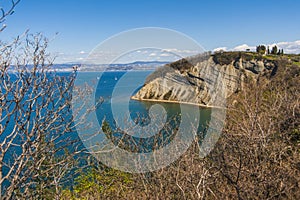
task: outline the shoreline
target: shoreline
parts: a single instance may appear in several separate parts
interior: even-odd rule
[[[213,106],[202,104],[195,103],[189,102],[182,102],[170,100],[166,100],[154,99],[146,99],[142,98],[144,99],[137,98],[132,96],[131,98],[130,96],[130,99],[138,101],[144,101],[153,102],[170,103],[182,104],[186,105],[190,105],[197,106],[203,108],[212,108],[223,109],[227,109],[222,107],[217,106]]]

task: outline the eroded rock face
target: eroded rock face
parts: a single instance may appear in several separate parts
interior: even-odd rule
[[[214,106],[214,101],[220,92],[224,92],[226,98],[243,88],[243,84],[246,78],[251,77],[251,80],[256,80],[260,74],[266,70],[270,71],[275,65],[266,61],[258,60],[254,60],[246,61],[240,58],[227,65],[222,65],[215,63],[212,56],[207,56],[204,60],[202,55],[197,62],[197,57],[191,58],[189,62],[178,61],[174,63],[168,64],[158,69],[152,74],[147,79],[144,86],[132,97],[132,99],[141,100],[157,100],[166,101],[185,102],[210,106]],[[184,65],[181,68],[180,64]]]

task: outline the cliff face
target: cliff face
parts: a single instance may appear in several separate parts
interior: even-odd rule
[[[158,69],[148,77],[144,85],[132,98],[136,100],[154,100],[180,102],[199,104],[209,106],[214,106],[214,99],[223,91],[226,98],[233,94],[233,93],[243,89],[243,83],[247,80],[256,81],[260,75],[270,74],[275,67],[274,62],[262,59],[249,58],[245,59],[241,56],[238,56],[231,60],[226,57],[227,55],[221,55],[221,57],[216,57],[216,55],[199,55],[197,56],[180,60],[166,65]],[[222,59],[222,56],[227,59]]]

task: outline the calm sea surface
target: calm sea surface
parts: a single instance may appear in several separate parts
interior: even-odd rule
[[[131,133],[130,140],[143,141],[138,144],[144,144],[137,148],[133,149],[138,152],[148,152],[153,150],[153,146],[159,146],[156,148],[160,148],[169,143],[172,138],[171,136],[174,130],[178,128],[181,122],[182,112],[180,104],[168,103],[162,103],[130,100],[130,96],[131,96],[142,87],[146,78],[153,71],[119,71],[117,72],[105,72],[101,73],[97,72],[85,72],[85,80],[94,81],[97,85],[96,89],[95,100],[99,99],[103,99],[103,103],[97,107],[96,113],[100,126],[105,120],[112,130],[119,130],[114,132],[113,136],[115,144],[117,145],[121,137],[122,130],[118,129],[119,125],[125,130],[127,123],[121,123],[126,120],[131,121],[131,125],[137,125],[142,127],[151,125],[153,121],[162,118],[168,126],[164,126],[157,130],[148,137],[140,137]],[[193,124],[194,126],[198,126],[198,132],[202,135],[206,126],[210,119],[211,111],[210,109],[205,109],[194,106],[189,106],[185,105],[191,112],[199,108],[199,124]],[[165,117],[152,115],[149,114],[151,109],[155,104],[159,110],[164,110]],[[8,127],[0,137],[1,142],[12,130],[14,122],[10,121]],[[5,162],[11,159],[12,155],[19,152],[17,148],[12,148],[5,157]],[[125,142],[126,149],[130,151],[131,142]],[[60,76],[68,76],[70,73],[59,73]],[[9,168],[4,168],[4,175]],[[76,133],[71,136],[79,138]],[[156,137],[158,133],[164,137]]]

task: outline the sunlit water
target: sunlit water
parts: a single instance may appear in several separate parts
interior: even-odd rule
[[[96,77],[94,73],[100,74],[97,72],[85,72],[85,76],[88,77],[93,78],[97,84],[95,99],[95,104],[98,99],[103,99],[103,102],[97,108],[96,112],[98,121],[101,127],[104,120],[110,126],[114,133],[110,137],[115,144],[119,146],[119,142],[124,134],[128,134],[128,137],[123,138],[123,143],[120,147],[129,151],[142,152],[149,152],[158,148],[161,148],[168,144],[172,139],[172,134],[176,133],[176,130],[180,124],[181,116],[181,109],[180,104],[168,103],[161,103],[131,100],[130,96],[143,86],[145,79],[152,71],[131,71],[130,73],[125,71],[119,71],[117,72],[105,72]],[[153,120],[161,119],[159,117],[165,120],[159,128],[159,130],[150,127],[151,133],[145,132],[143,136],[127,133],[123,130],[130,127],[127,125],[145,126],[149,126]],[[191,111],[194,109],[199,109],[200,121],[196,126],[198,126],[198,133],[202,135],[206,126],[210,119],[211,110],[200,108],[196,106],[188,106]],[[149,110],[155,105],[159,105],[165,116],[149,116]],[[0,138],[1,142],[7,134],[11,132],[15,122],[11,121],[9,126],[1,136]],[[14,153],[18,153],[18,149],[13,147],[4,159],[9,160]],[[132,146],[133,142],[139,141],[140,146]],[[60,76],[68,76],[70,73],[59,73]],[[75,131],[72,137],[76,137],[79,138]],[[120,124],[120,120],[119,119],[126,122]],[[128,112],[128,116],[124,116],[126,115],[125,111]],[[5,174],[7,169],[3,169]],[[127,91],[131,91],[130,95]]]

